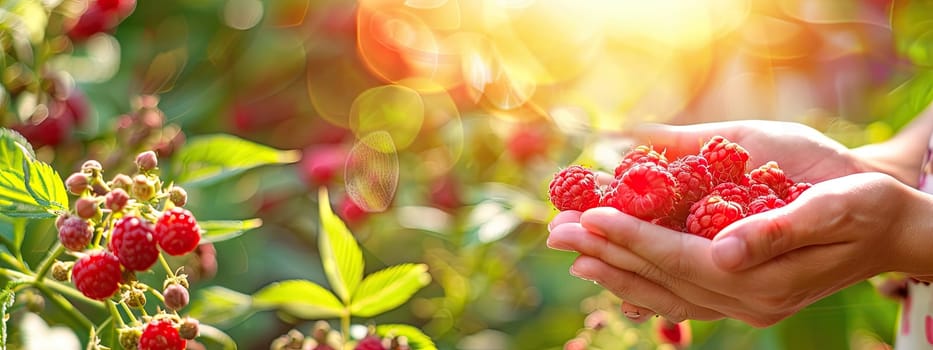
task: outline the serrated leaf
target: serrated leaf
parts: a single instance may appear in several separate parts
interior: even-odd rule
[[[198,298],[193,298],[190,310],[190,315],[203,323],[212,324],[231,324],[244,319],[253,313],[252,301],[249,295],[241,293],[219,286],[213,286],[200,290]]]
[[[409,347],[413,350],[437,350],[436,346],[430,338],[417,328],[409,325],[399,324],[385,324],[376,326],[375,332],[381,337],[396,336],[403,336],[407,338]]]
[[[345,304],[349,304],[356,289],[362,279],[364,264],[362,253],[355,239],[343,221],[334,214],[330,206],[328,194],[325,188],[320,188],[318,202],[321,227],[319,234],[319,248],[321,252],[322,264],[327,278],[336,294]]]
[[[293,163],[300,159],[300,152],[292,150],[279,150],[230,135],[221,134],[202,136],[194,138],[176,155],[173,167],[176,171],[176,182],[185,184],[189,186],[209,184],[237,175],[247,170],[264,165]]]
[[[412,295],[431,282],[431,275],[427,273],[428,267],[424,264],[403,264],[389,267],[376,272],[366,277],[362,282],[353,297],[350,309],[352,315],[362,317],[371,317],[398,307],[410,299]]]
[[[54,216],[56,212],[68,211],[68,199],[63,182],[58,173],[47,164],[35,159],[35,154],[31,147],[21,135],[9,129],[0,129],[0,214],[12,217],[41,218]]]
[[[330,291],[315,283],[305,280],[289,280],[270,284],[253,295],[254,305],[258,308],[276,308],[286,312],[296,317],[309,320],[335,318],[344,314],[345,307]]]
[[[13,305],[15,298],[13,291],[9,288],[6,288],[0,292],[0,350],[5,350],[7,341],[7,321],[10,317],[9,310]]]
[[[260,227],[263,224],[260,218],[245,220],[224,220],[202,221],[198,223],[202,231],[201,243],[216,243],[238,237],[247,231]]]

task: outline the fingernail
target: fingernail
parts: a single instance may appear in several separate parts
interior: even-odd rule
[[[576,271],[573,265],[570,266],[569,272],[572,276],[576,277],[585,281],[589,281],[595,283],[597,283],[595,281],[582,275]]]
[[[715,263],[724,268],[734,268],[739,266],[747,253],[746,243],[742,240],[738,238],[730,236],[713,242],[711,247],[712,251],[712,257]]]
[[[637,320],[642,316],[640,312],[636,311],[627,311],[623,313],[626,317],[632,320]]]

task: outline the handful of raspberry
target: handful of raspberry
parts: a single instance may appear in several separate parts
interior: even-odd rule
[[[549,199],[558,210],[585,210],[601,206],[612,207],[643,220],[675,230],[712,238],[728,225],[742,218],[784,206],[791,202],[812,185],[808,183],[794,181],[788,178],[776,162],[771,161],[746,173],[749,154],[742,146],[716,135],[703,145],[698,155],[689,155],[669,162],[663,153],[659,153],[650,146],[641,145],[628,152],[614,171],[614,179],[609,185],[600,185],[593,171],[578,165],[573,165],[556,173],[549,187]]]

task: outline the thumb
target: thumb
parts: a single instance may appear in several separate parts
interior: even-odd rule
[[[813,229],[815,217],[802,210],[792,211],[785,207],[745,218],[727,227],[715,237],[710,247],[712,259],[717,266],[725,270],[732,271],[744,270],[766,262],[793,250],[811,245],[828,243],[822,241]]]

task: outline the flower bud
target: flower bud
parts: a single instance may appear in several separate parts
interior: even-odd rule
[[[199,322],[197,319],[189,318],[185,318],[181,324],[179,328],[179,333],[181,338],[189,340],[195,339],[199,334]]]
[[[108,186],[112,189],[120,188],[126,191],[130,191],[133,183],[133,179],[128,176],[124,174],[117,174],[111,181]]]
[[[80,195],[88,188],[89,184],[89,175],[82,173],[73,173],[66,179],[65,184],[69,192],[75,195]]]
[[[131,189],[133,197],[142,202],[146,202],[152,199],[155,195],[155,190],[154,185],[150,182],[146,176],[142,175],[137,175],[133,180],[132,189]]]
[[[124,189],[120,188],[117,188],[112,190],[106,195],[105,200],[105,206],[113,212],[119,212],[123,210],[128,202],[130,198],[128,193]]]
[[[167,286],[163,292],[164,302],[167,309],[174,310],[178,310],[186,306],[189,301],[189,293],[186,288],[178,284],[172,284]]]
[[[76,214],[80,217],[84,219],[92,219],[98,217],[100,214],[100,209],[97,202],[93,199],[88,197],[83,197],[78,199],[75,203],[75,208]]]
[[[100,173],[102,171],[102,167],[101,163],[95,160],[88,160],[83,163],[81,168],[83,173],[87,174],[92,175],[96,173]]]
[[[135,162],[137,167],[140,172],[146,172],[155,169],[158,165],[158,161],[156,153],[152,151],[147,151],[139,154],[136,158]]]
[[[173,186],[169,192],[169,200],[175,205],[179,207],[184,206],[187,202],[187,192],[182,188]]]

